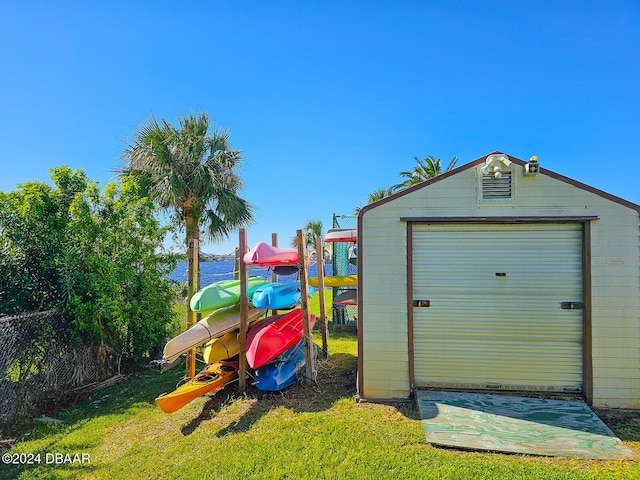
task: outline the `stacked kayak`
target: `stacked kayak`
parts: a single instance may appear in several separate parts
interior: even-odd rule
[[[263,242],[258,242],[251,250],[244,255],[243,260],[248,265],[253,265],[265,267],[272,267],[286,265],[293,265],[298,264],[298,250],[295,248],[280,248],[269,245]]]
[[[256,369],[272,361],[301,340],[304,334],[302,310],[298,308],[288,313],[270,316],[258,322],[250,328],[247,338],[246,358],[250,367]],[[311,328],[313,328],[316,319],[314,315],[310,315]]]
[[[357,305],[357,289],[349,289],[333,298],[333,305]]]
[[[254,307],[274,310],[294,308],[301,300],[300,281],[286,284],[280,283],[270,283],[258,288],[253,294],[252,299],[252,303]],[[315,291],[312,287],[309,287],[308,295],[312,296]]]
[[[165,345],[162,358],[169,361],[174,359],[193,348],[200,346],[213,339],[222,336],[239,328],[240,324],[240,306],[236,305],[226,309],[218,310],[207,316],[187,330],[172,339]],[[262,309],[250,308],[248,320],[250,324],[258,320],[266,311]]]
[[[272,362],[257,369],[255,384],[259,390],[268,391],[279,391],[292,385],[305,372],[305,340],[301,339],[298,343],[286,351]],[[314,358],[317,354],[317,348],[315,344],[312,344]]]
[[[214,311],[218,309],[234,305],[240,302],[240,280],[225,280],[213,283],[199,290],[192,298],[190,302],[191,309],[195,312],[202,313]],[[247,296],[250,298],[257,289],[268,283],[263,277],[249,277],[247,288]]]
[[[334,242],[357,242],[357,229],[339,228],[335,228],[333,229],[329,229],[324,237],[324,241],[329,243]]]
[[[324,287],[340,287],[357,286],[357,275],[349,275],[345,276],[330,276],[324,277]],[[308,279],[309,285],[314,287],[318,287],[318,277],[312,277]]]
[[[226,361],[213,363],[196,375],[194,378],[170,393],[160,395],[155,400],[159,407],[166,413],[171,413],[176,411],[193,400],[207,393],[221,388],[233,379],[237,377],[238,367],[238,362]]]
[[[220,337],[212,339],[205,344],[203,351],[203,358],[206,364],[210,364],[215,362],[233,357],[239,354],[240,349],[239,330],[235,330]]]
[[[173,392],[159,396],[156,401],[164,412],[174,412],[196,398],[222,387],[237,376],[240,347],[239,335],[240,317],[240,280],[226,280],[211,284],[197,292],[192,298],[190,304],[191,310],[208,315],[187,330],[169,341],[165,346],[163,356],[164,361],[173,361],[186,352],[204,344],[203,357],[208,367]],[[301,309],[296,307],[301,301],[300,283],[270,283],[261,277],[249,277],[246,294],[251,302],[248,321],[250,328],[247,336],[246,355],[248,366],[256,371],[256,385],[263,390],[277,391],[287,387],[296,381],[305,364],[304,331]],[[246,264],[272,268],[277,275],[298,273],[298,250],[291,248],[276,248],[260,242],[242,258]],[[294,309],[287,313],[260,319],[267,310],[283,310]],[[311,329],[315,323],[315,315],[310,315]],[[311,286],[306,294],[310,296],[316,291]]]

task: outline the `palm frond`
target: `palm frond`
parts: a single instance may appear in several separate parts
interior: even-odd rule
[[[395,191],[401,190],[409,187],[418,184],[442,174],[442,163],[441,159],[436,159],[432,156],[428,156],[423,160],[414,155],[414,159],[417,164],[412,171],[403,171],[399,173],[399,178],[405,178],[405,180],[391,187]],[[455,167],[458,157],[455,157],[450,163],[445,171],[448,171]]]
[[[128,144],[123,156],[124,167],[119,170],[120,175],[133,175],[141,187],[141,191],[163,209],[174,209],[180,219],[186,220],[186,216],[197,219],[210,238],[217,240],[228,237],[229,233],[240,226],[248,225],[253,219],[253,206],[238,196],[243,184],[236,170],[242,162],[241,151],[232,149],[229,142],[229,131],[216,127],[210,135],[210,119],[206,113],[193,113],[184,117],[178,117],[178,128],[165,119],[158,120],[154,117],[140,127]]]

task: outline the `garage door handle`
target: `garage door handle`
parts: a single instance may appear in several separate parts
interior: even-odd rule
[[[426,307],[424,308],[430,307],[430,300],[414,300],[413,303],[413,307]]]
[[[584,305],[583,302],[561,302],[561,308],[567,310],[580,310],[584,309]]]

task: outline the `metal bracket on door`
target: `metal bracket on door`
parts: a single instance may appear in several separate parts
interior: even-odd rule
[[[413,307],[430,307],[430,300],[413,300]]]
[[[561,308],[567,310],[580,310],[584,309],[584,305],[583,302],[561,302]]]

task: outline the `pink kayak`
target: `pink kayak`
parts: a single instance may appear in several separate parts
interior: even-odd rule
[[[252,326],[248,333],[246,353],[247,362],[251,368],[256,369],[268,363],[296,344],[303,338],[304,332],[302,312],[299,308],[288,313],[279,315],[270,316]],[[313,328],[316,319],[314,315],[310,315],[311,328]]]
[[[280,248],[271,246],[263,242],[258,242],[251,250],[244,255],[243,259],[245,263],[249,265],[266,266],[290,265],[298,263],[298,249],[294,248]]]

